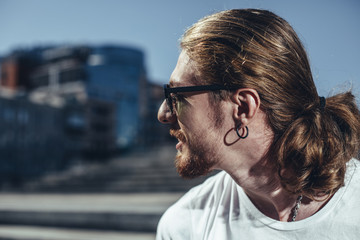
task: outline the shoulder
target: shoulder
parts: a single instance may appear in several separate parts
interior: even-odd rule
[[[193,188],[189,191],[173,206],[174,208],[189,209],[204,209],[211,201],[212,203],[214,198],[217,198],[223,194],[225,189],[232,185],[228,183],[232,181],[232,178],[224,171],[222,171],[209,178],[201,184]]]
[[[181,239],[190,239],[189,233],[191,228],[191,224],[189,220],[190,215],[186,208],[182,208],[179,204],[179,202],[177,202],[166,211],[161,218],[158,224],[157,229],[156,240]]]
[[[222,171],[215,175],[208,178],[201,184],[192,188],[172,206],[171,205],[170,209],[177,209],[181,210],[186,209],[191,209],[195,207],[199,207],[200,202],[204,202],[204,198],[207,199],[213,195],[217,195],[222,192],[228,186],[228,182],[232,180],[230,176],[226,172]]]
[[[203,183],[191,189],[164,213],[159,222],[157,232],[157,240],[164,239],[170,239],[174,238],[179,239],[191,239],[191,233],[193,228],[194,216],[206,210],[207,206],[214,203],[214,199],[226,188],[227,183],[231,178],[229,175],[222,171],[209,178]],[[197,213],[193,213],[195,209]]]

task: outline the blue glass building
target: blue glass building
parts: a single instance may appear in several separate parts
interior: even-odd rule
[[[26,73],[21,79],[17,79],[9,77],[1,79],[2,87],[7,87],[6,85],[23,89],[27,92],[31,101],[40,104],[45,104],[66,110],[65,128],[71,129],[69,136],[69,149],[81,148],[91,152],[107,152],[118,149],[128,148],[139,142],[139,133],[141,129],[141,120],[146,116],[147,92],[147,83],[143,52],[138,49],[113,45],[106,45],[96,46],[82,45],[80,46],[63,46],[39,47],[28,50],[16,51],[14,56],[7,57],[7,68],[2,69],[5,76],[9,76],[14,69],[27,69]],[[32,62],[30,67],[22,63]]]
[[[146,81],[144,63],[144,56],[142,52],[135,49],[112,46],[101,46],[92,48],[88,57],[86,69],[87,81],[87,91],[90,98],[96,98],[105,99],[114,103],[115,107],[116,145],[119,147],[124,147],[132,145],[137,138],[137,135],[140,129],[141,110],[140,105],[147,102],[140,103],[144,98],[146,94],[144,87]]]

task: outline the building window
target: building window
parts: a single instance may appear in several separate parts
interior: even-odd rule
[[[85,79],[85,74],[83,70],[78,68],[79,69],[70,69],[60,72],[60,83],[64,83],[77,81],[81,81]]]

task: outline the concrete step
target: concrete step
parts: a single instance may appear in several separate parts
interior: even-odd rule
[[[157,193],[159,194],[0,194],[0,225],[7,225],[30,226],[54,227],[84,229],[141,232],[155,232],[158,221],[165,210],[178,199],[181,197],[181,194]]]
[[[124,232],[116,231],[108,231],[88,230],[84,230],[64,228],[45,227],[31,226],[4,225],[3,225],[0,225],[0,240],[63,240],[129,240],[155,240],[155,233]]]
[[[103,163],[85,163],[76,165],[67,171],[55,174],[51,174],[35,181],[26,183],[23,187],[22,191],[31,192],[51,192],[80,193],[109,192],[113,193],[144,192],[186,192],[192,187],[199,184],[205,180],[205,177],[192,180],[183,180],[178,174],[174,166],[173,159],[176,153],[176,149],[172,146],[162,146],[155,149],[150,149],[146,152],[131,152],[119,157]]]
[[[70,193],[83,192],[110,192],[114,193],[129,192],[186,192],[192,187],[202,183],[207,177],[202,177],[191,180],[182,179],[176,172],[166,171],[149,168],[145,170],[139,170],[129,173],[125,176],[116,173],[114,174],[109,174],[103,173],[102,175],[90,176],[86,173],[76,177],[44,179],[33,183],[27,183],[23,189],[28,192],[66,192]]]
[[[59,192],[68,193],[75,193],[79,192],[86,193],[99,193],[103,192],[116,193],[147,192],[186,192],[192,187],[196,185],[201,183],[204,179],[198,179],[191,181],[186,181],[181,179],[158,177],[150,178],[146,178],[140,177],[138,178],[120,179],[107,182],[108,181],[100,182],[94,182],[83,180],[76,180],[65,182],[58,182],[54,184],[48,184],[44,183],[38,184],[34,187],[28,188],[27,186],[28,192],[49,192],[55,193]]]

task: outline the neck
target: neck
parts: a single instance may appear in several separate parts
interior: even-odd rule
[[[299,195],[295,195],[288,192],[282,187],[279,179],[277,176],[277,171],[272,167],[265,163],[265,160],[257,163],[254,167],[249,170],[243,170],[239,167],[233,166],[230,171],[225,169],[236,182],[236,183],[242,187],[249,198],[256,207],[265,215],[276,220],[287,222],[293,220],[295,207],[298,201]],[[300,207],[296,216],[296,222],[311,216],[324,206],[329,198],[328,197],[314,201],[304,197],[301,201]]]
[[[261,167],[257,166],[251,169],[244,174],[245,171],[239,170],[241,169],[227,171],[232,177],[236,182],[239,185],[243,188],[245,192],[256,207],[265,215],[271,218],[281,221],[288,221],[289,217],[292,213],[294,207],[298,196],[290,194],[282,188],[279,179],[273,174],[277,172],[271,167],[261,164],[256,165],[264,165]]]
[[[291,221],[296,201],[299,196],[291,194],[283,188],[277,172],[278,172],[274,160],[267,157],[268,150],[273,142],[274,134],[270,127],[266,124],[266,116],[264,112],[259,111],[256,117],[248,125],[249,136],[245,139],[240,139],[232,127],[233,125],[229,123],[224,134],[224,145],[219,149],[221,158],[217,163],[216,168],[221,169],[229,173],[236,183],[243,188],[245,192],[253,203],[262,213],[271,218],[281,221]],[[313,201],[303,198],[300,208],[296,217],[296,221],[309,217],[321,208],[326,200]]]
[[[254,192],[248,189],[244,189],[245,192],[254,205],[265,215],[276,220],[281,221],[290,221],[294,215],[294,209],[297,200],[297,196],[288,194],[288,193],[281,189],[272,192],[265,196],[263,192]]]

